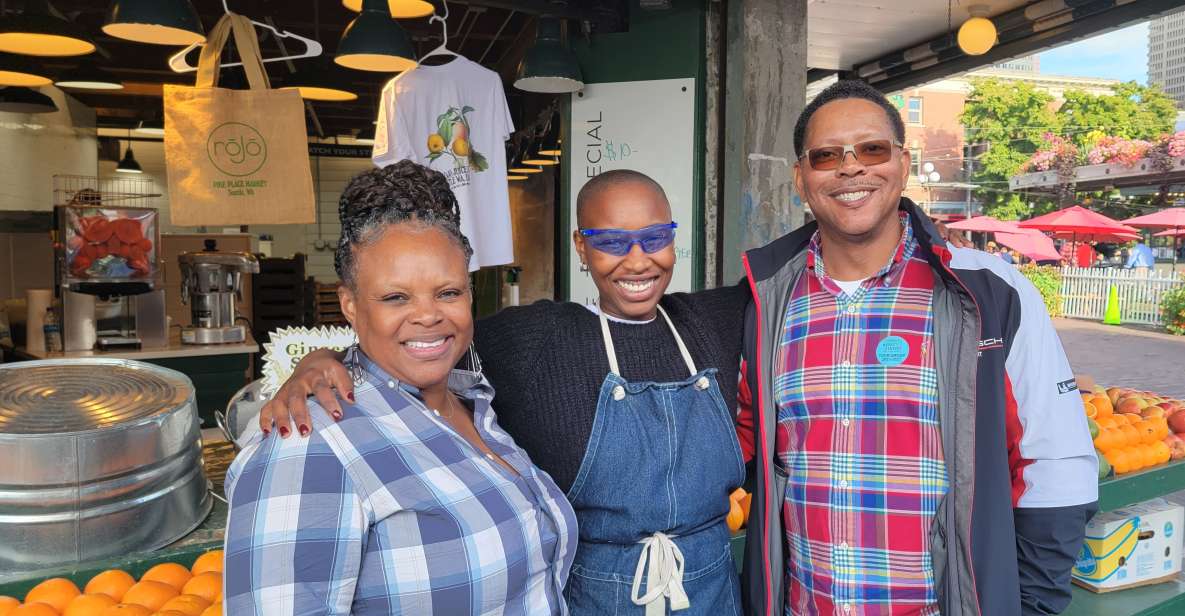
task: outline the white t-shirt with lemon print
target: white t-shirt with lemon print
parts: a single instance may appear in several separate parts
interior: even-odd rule
[[[383,88],[372,156],[373,162],[381,168],[406,158],[441,172],[447,177],[459,203],[461,215],[461,229],[475,249],[469,269],[513,263],[513,241],[509,206],[505,142],[514,128],[499,75],[464,57],[459,57],[445,64],[437,66],[422,65],[393,79]]]

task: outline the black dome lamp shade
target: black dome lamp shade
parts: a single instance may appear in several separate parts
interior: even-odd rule
[[[47,0],[28,0],[24,13],[0,21],[0,51],[35,56],[61,57],[86,55],[95,51],[96,46],[84,30],[75,24],[51,14]]]
[[[405,19],[425,17],[431,15],[434,11],[434,7],[431,3],[424,0],[388,0],[388,10],[391,17],[397,19]],[[341,4],[351,11],[357,12],[361,10],[363,5],[363,0],[343,0]]]
[[[86,62],[76,68],[68,70],[60,75],[53,83],[59,87],[66,88],[92,90],[115,90],[124,89],[121,81],[109,73],[90,62]]]
[[[203,42],[206,36],[199,17],[189,0],[114,0],[111,5],[106,23],[102,28],[104,32],[114,37],[141,43],[176,46],[185,46]]]
[[[344,30],[334,61],[341,66],[358,70],[392,73],[410,70],[416,66],[415,53],[408,35],[390,16],[385,0],[363,0],[361,13]]]
[[[333,102],[343,102],[356,100],[359,96],[354,92],[348,90],[344,84],[344,71],[327,61],[315,61],[310,64],[301,65],[293,74],[284,77],[284,85],[282,89],[296,89],[303,99],[310,100]]]
[[[531,92],[555,94],[576,92],[582,89],[584,85],[581,71],[574,53],[561,41],[559,20],[552,18],[540,18],[535,45],[527,52],[518,68],[514,86],[518,89]]]
[[[57,105],[49,96],[25,87],[5,87],[0,89],[0,112],[17,113],[50,113],[58,111]]]
[[[0,52],[0,86],[10,86],[39,87],[49,85],[53,82],[43,69],[34,65],[21,56]]]
[[[136,174],[142,174],[142,169],[139,163],[135,160],[130,141],[129,140],[127,148],[123,157],[116,167],[116,171],[121,173]]]

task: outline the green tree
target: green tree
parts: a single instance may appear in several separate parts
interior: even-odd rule
[[[972,90],[966,102],[961,119],[965,129],[965,139],[979,155],[969,163],[970,180],[981,187],[976,192],[977,198],[983,203],[986,214],[1009,219],[1015,219],[1029,215],[1029,207],[1019,197],[1008,192],[1008,181],[1043,143],[1043,135],[1047,132],[1059,132],[1058,118],[1052,109],[1053,97],[1025,82],[1006,82],[992,78],[972,80]]]
[[[989,78],[972,80],[972,89],[961,117],[967,142],[977,154],[969,163],[970,180],[981,187],[975,193],[984,205],[985,213],[1003,219],[1022,218],[1052,210],[1057,206],[1055,198],[1031,195],[1023,198],[1008,191],[1008,179],[1017,174],[1032,154],[1046,145],[1044,135],[1049,132],[1070,139],[1084,155],[1100,136],[1111,135],[1132,139],[1154,140],[1162,134],[1172,131],[1176,115],[1175,103],[1157,86],[1142,86],[1135,82],[1117,84],[1110,94],[1097,95],[1075,90],[1067,91],[1059,108],[1051,95],[1026,82],[1007,82]]]
[[[1064,93],[1065,102],[1057,112],[1064,135],[1073,140],[1084,153],[1102,136],[1108,135],[1130,139],[1154,140],[1173,129],[1176,115],[1175,102],[1163,92],[1158,85],[1143,86],[1133,81],[1116,85],[1111,94],[1095,95],[1079,90],[1069,90]]]

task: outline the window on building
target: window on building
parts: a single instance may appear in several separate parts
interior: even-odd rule
[[[908,99],[907,114],[907,122],[914,124],[922,124],[922,99],[918,97],[911,97]]]
[[[911,177],[916,178],[921,174],[922,162],[922,153],[920,149],[916,148],[911,148],[909,149],[911,160]]]

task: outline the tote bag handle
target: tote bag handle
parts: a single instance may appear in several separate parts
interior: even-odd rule
[[[195,86],[201,88],[211,88],[217,86],[221,53],[230,34],[233,30],[236,46],[248,78],[250,89],[255,90],[270,89],[270,83],[263,65],[257,37],[252,23],[245,16],[229,13],[222,17],[211,31],[200,53],[196,82]]]

